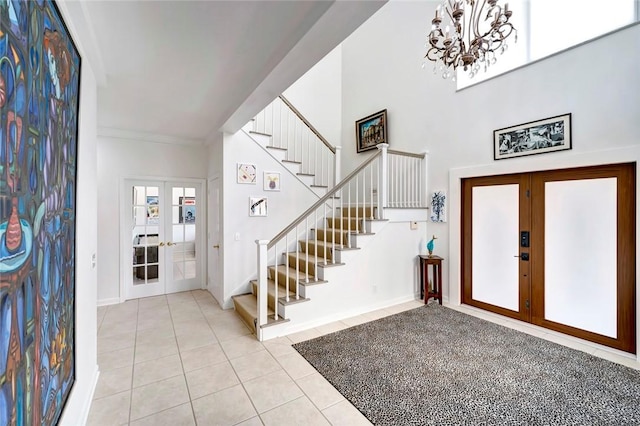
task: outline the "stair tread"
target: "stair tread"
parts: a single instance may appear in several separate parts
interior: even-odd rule
[[[275,297],[275,280],[268,278],[267,281],[267,286],[268,294]],[[284,297],[286,290],[284,283],[278,281],[278,297]],[[291,291],[291,287],[289,290],[289,296],[295,297],[295,291]],[[252,285],[258,285],[257,280],[251,280],[250,283]]]
[[[310,187],[323,188],[328,188],[328,186],[324,185],[310,185]]]
[[[314,177],[315,175],[316,174],[304,173],[296,173],[296,175],[301,176],[307,176]]]
[[[267,149],[271,149],[278,150],[287,151],[287,148],[278,147],[274,146],[266,146]]]
[[[322,280],[315,280],[312,276],[308,276],[305,272],[299,270],[298,274],[300,284],[305,285],[316,284],[321,283],[325,283],[328,281]],[[286,272],[286,270],[289,269],[289,277],[296,277],[296,269],[289,267],[289,268],[285,265],[278,265],[278,271],[282,272]],[[269,269],[274,269],[274,266],[270,266]],[[310,259],[313,256],[309,255]],[[308,282],[306,281],[308,278]]]
[[[251,130],[250,132],[249,130],[249,133],[261,135],[266,136],[272,137],[272,135],[267,133],[255,131]]]
[[[311,244],[315,245],[319,247],[324,247],[333,249],[337,249],[343,246],[341,245],[343,244],[335,244],[331,241],[327,240],[325,242],[325,240],[321,238],[322,239],[311,239],[299,240],[299,243],[304,244]],[[334,233],[339,234],[338,230]]]
[[[317,256],[318,261],[317,264],[320,267],[339,265],[344,265],[344,263],[334,262],[336,263],[331,263],[329,262],[325,263],[324,260],[324,256]],[[306,260],[306,253],[304,252],[288,252],[287,255],[290,256],[294,256],[298,254],[300,259],[302,259]],[[309,258],[308,262],[312,264],[316,264],[315,257],[315,255],[309,255]],[[330,260],[329,258],[326,260]]]
[[[283,162],[295,164],[302,164],[301,162],[297,161],[284,159],[284,160],[281,161]]]
[[[257,319],[257,299],[255,295],[248,293],[250,294],[237,295],[232,297],[235,307],[239,307],[255,320]],[[274,317],[274,311],[268,307],[267,312],[268,318],[268,322],[265,326],[273,325],[282,322],[287,322],[290,321],[279,316],[277,320]],[[265,325],[261,326],[264,327]]]

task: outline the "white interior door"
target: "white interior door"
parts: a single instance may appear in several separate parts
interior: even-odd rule
[[[165,293],[171,293],[202,288],[202,251],[201,247],[202,221],[200,213],[202,189],[202,184],[179,182],[168,182],[166,186],[166,198],[169,202],[170,215],[165,215],[165,225],[167,233],[167,240],[165,249],[167,278]]]
[[[222,302],[223,292],[221,280],[220,267],[221,250],[220,243],[220,179],[216,178],[209,180],[208,215],[209,213],[208,227],[209,231],[208,252],[208,273],[210,290],[214,296],[220,303]]]
[[[125,222],[123,229],[123,242],[125,257],[125,299],[138,298],[164,294],[166,277],[164,267],[164,240],[165,236],[163,222],[167,210],[163,209],[164,197],[164,186],[163,182],[143,181],[126,181],[125,186],[124,200]]]
[[[202,183],[157,181],[127,180],[124,186],[123,249],[125,300],[203,288],[203,263],[202,230],[201,205]]]

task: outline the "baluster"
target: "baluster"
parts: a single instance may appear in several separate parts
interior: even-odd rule
[[[370,219],[373,220],[374,218],[374,201],[373,203],[374,196],[373,189],[374,191],[373,178],[373,164],[370,164],[368,167],[370,171],[370,198],[369,202],[370,212]]]
[[[287,267],[284,273],[284,288],[287,301],[289,301],[288,296],[289,298],[289,271],[290,267],[289,256],[289,234],[284,236],[284,245],[285,255],[287,258]],[[278,296],[276,298],[276,313],[278,310]],[[277,292],[276,295],[277,296]]]
[[[343,220],[342,220],[344,212],[343,207],[343,203],[342,190],[340,190],[340,231],[341,247],[344,247],[345,243],[344,239],[345,239],[344,231],[343,226]],[[347,247],[349,247],[349,244],[347,239]]]
[[[323,234],[324,240],[323,255],[324,263],[326,266],[327,262],[327,252],[326,248],[327,244],[327,232],[326,228],[324,233]],[[326,203],[323,203],[323,216],[326,224],[328,227],[328,219],[326,211]],[[317,243],[316,246],[316,253],[318,249]],[[335,226],[335,223],[331,225]]]
[[[299,275],[300,263],[299,254],[300,250],[296,250],[296,276],[295,287],[296,299],[298,299],[298,295]],[[295,230],[296,248],[299,244],[301,248],[301,245],[299,239],[298,229],[298,225],[297,224]],[[287,292],[287,303],[289,300],[289,292]],[[308,251],[308,240],[306,244],[306,251]]]
[[[351,247],[351,195],[351,186],[352,182],[348,182],[348,189],[347,216],[347,224],[349,239],[349,247]]]
[[[278,260],[277,241],[274,245],[275,257],[275,296],[276,304],[277,306],[278,285],[279,271],[278,264]],[[278,319],[277,314],[277,308],[273,319],[277,320]],[[267,306],[267,312],[268,310],[268,304]]]
[[[331,197],[332,203],[332,213],[334,220],[333,218],[332,235],[332,240],[331,244],[332,250],[331,255],[332,263],[335,263],[335,254],[336,256],[335,247],[335,240],[336,220],[335,199],[335,195]]]
[[[318,282],[318,255],[317,250],[314,250],[315,263],[314,272],[314,280]],[[316,229],[320,229],[318,228],[317,213],[318,209],[314,209],[314,223],[316,227]],[[316,235],[315,242],[316,246],[318,241],[318,240]],[[307,274],[309,273],[308,269],[307,271],[306,270]],[[322,232],[326,232],[326,230]]]
[[[307,238],[306,262],[307,267],[309,264],[309,245],[311,242],[310,233],[311,235],[310,229],[308,225],[308,215],[305,219],[305,226]],[[308,283],[309,281],[309,272],[310,271],[306,270],[306,275],[305,282]],[[317,232],[314,232],[314,240],[317,239]],[[297,299],[298,297],[298,292],[296,295]]]
[[[359,215],[358,205],[359,195],[359,174],[360,176],[359,172],[355,177],[355,220],[356,232],[359,233],[361,232],[361,228],[359,225],[358,217]]]

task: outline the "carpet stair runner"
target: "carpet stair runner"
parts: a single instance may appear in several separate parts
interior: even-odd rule
[[[268,313],[268,326],[289,321],[282,316],[287,305],[310,301],[305,297],[305,286],[324,284],[328,282],[317,277],[316,272],[319,268],[323,268],[344,265],[344,263],[336,262],[336,251],[345,250],[357,250],[354,235],[374,235],[366,232],[366,223],[376,212],[369,207],[351,207],[342,209],[343,216],[325,218],[326,228],[312,229],[312,234],[310,239],[298,241],[298,252],[283,253],[280,265],[276,266],[270,266],[267,273],[268,281],[268,293],[267,297]],[[250,328],[255,331],[255,326],[257,322],[257,280],[251,280],[252,292],[232,297],[236,311]],[[277,304],[280,305],[278,320],[274,319]],[[296,297],[295,288],[296,281],[300,284],[298,297]],[[287,302],[287,279],[289,284],[289,299]],[[278,288],[276,305],[276,276]]]

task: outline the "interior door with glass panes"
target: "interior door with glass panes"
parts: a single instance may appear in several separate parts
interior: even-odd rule
[[[164,192],[164,184],[160,182],[128,181],[125,186],[129,205],[125,208],[131,213],[127,216],[130,220],[126,229],[132,230],[126,236],[129,248],[125,253],[131,254],[128,261],[126,277],[126,299],[138,298],[164,294],[166,274],[164,268],[165,233],[164,218],[166,214],[163,204]]]
[[[165,216],[166,236],[165,252],[166,260],[166,293],[170,293],[201,288],[202,282],[201,264],[202,254],[200,249],[201,229],[202,218],[200,201],[202,185],[198,183],[167,182],[165,192],[171,214]]]

